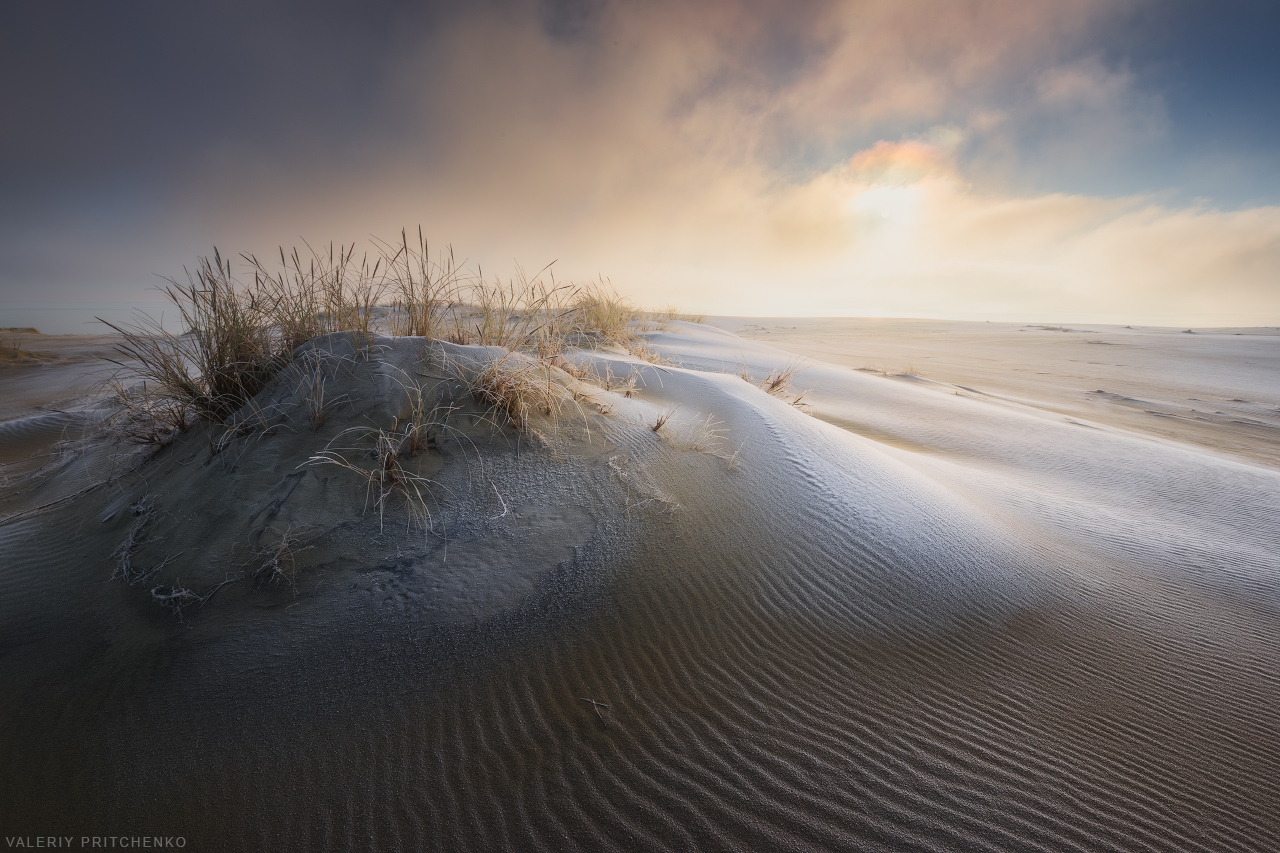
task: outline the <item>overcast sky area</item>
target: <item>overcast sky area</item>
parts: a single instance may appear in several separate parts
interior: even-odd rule
[[[640,305],[735,315],[869,315],[1206,326],[1280,325],[1280,3],[1159,0],[850,0],[846,2],[628,2],[624,0],[480,3],[82,2],[6,0],[0,20],[0,300],[151,301],[156,283],[213,250],[275,255],[275,247],[388,238],[407,226],[495,275],[556,262],[558,279],[605,277]]]

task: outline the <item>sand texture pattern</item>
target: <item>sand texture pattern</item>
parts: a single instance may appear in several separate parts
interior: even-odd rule
[[[465,394],[445,365],[482,365],[495,351],[386,337],[365,354],[340,337],[312,345],[330,356],[327,418],[314,427],[300,382],[281,379],[258,396],[237,432],[193,428],[124,474],[118,446],[55,443],[94,419],[92,404],[13,414],[0,427],[7,481],[0,507],[0,819],[6,835],[185,835],[189,849],[1235,851],[1280,849],[1280,470],[1258,424],[1217,447],[1201,422],[1188,434],[1148,429],[1120,403],[1074,396],[1098,389],[1032,381],[993,365],[967,377],[965,359],[911,371],[868,372],[846,341],[807,361],[790,394],[770,395],[755,384],[795,358],[768,336],[676,322],[647,341],[671,362],[650,365],[619,352],[573,352],[595,383],[545,371],[566,408],[518,433]],[[381,513],[355,472],[307,460],[337,447],[368,468],[372,430],[400,429],[410,416],[405,376],[451,412],[448,429],[403,464],[430,486],[425,517],[394,491]],[[1243,368],[1240,389],[1175,370],[1198,398],[1230,392],[1270,424],[1280,403],[1273,372]],[[177,616],[149,592],[157,586],[213,596]],[[1254,336],[1222,359],[1276,359],[1278,337]],[[1152,366],[1169,357],[1160,334],[1128,340]],[[1017,340],[1000,342],[1013,367],[1045,357]],[[253,572],[287,549],[288,573]],[[115,581],[125,552],[139,582]],[[1068,332],[1004,330],[1016,340]],[[636,391],[626,397],[615,381],[632,373]],[[1139,398],[1118,380],[1101,391]],[[980,339],[983,324],[957,324]]]

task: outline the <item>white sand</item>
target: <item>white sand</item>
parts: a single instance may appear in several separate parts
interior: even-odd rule
[[[978,393],[1030,407],[1121,427],[1141,434],[1166,437],[1280,466],[1280,328],[1182,330],[1165,328],[954,322],[933,320],[712,318],[711,323],[748,338],[834,365],[944,383],[963,393]]]

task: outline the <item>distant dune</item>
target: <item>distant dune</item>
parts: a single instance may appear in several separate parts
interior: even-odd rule
[[[156,450],[105,440],[96,430],[109,404],[92,390],[97,364],[67,359],[103,349],[103,339],[76,339],[55,363],[11,367],[0,379],[0,681],[0,794],[5,835],[183,835],[191,849],[687,850],[1267,850],[1280,844],[1280,390],[1280,335],[910,321],[727,320],[645,333],[655,363],[618,348],[568,351],[561,368],[544,367],[523,431],[498,414],[461,379],[504,357],[498,349],[381,336],[365,351],[341,333],[318,340],[221,431],[194,426]]]

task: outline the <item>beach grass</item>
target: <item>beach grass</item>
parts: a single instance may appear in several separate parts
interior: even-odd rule
[[[128,367],[144,381],[150,400],[144,406],[123,393],[120,398],[134,413],[128,430],[134,440],[159,439],[185,424],[188,413],[198,419],[225,424],[294,359],[295,350],[317,337],[338,332],[351,334],[358,347],[367,347],[375,332],[497,347],[573,369],[562,357],[566,347],[621,346],[644,360],[658,362],[657,354],[643,346],[633,327],[645,313],[624,300],[604,278],[583,284],[557,282],[549,266],[530,276],[521,268],[509,279],[489,278],[457,262],[450,247],[433,258],[420,230],[415,242],[402,230],[398,242],[375,241],[376,252],[357,257],[355,244],[279,252],[279,268],[271,269],[254,255],[240,255],[252,281],[237,281],[230,262],[215,248],[213,258],[200,258],[185,280],[169,279],[160,292],[178,311],[182,331],[174,334],[151,316],[140,315],[130,324],[101,321],[121,336],[115,363]],[[547,408],[552,401],[538,398],[524,368],[504,363],[478,378],[474,390],[519,425],[527,423],[527,408]],[[314,430],[325,420],[324,369],[318,362],[300,371]],[[152,413],[161,422],[152,428],[142,423]]]

